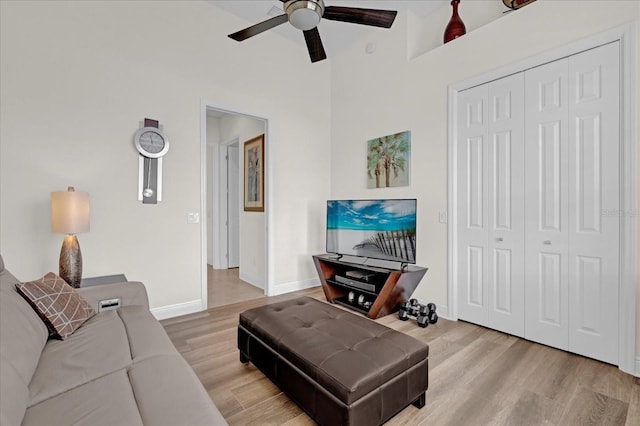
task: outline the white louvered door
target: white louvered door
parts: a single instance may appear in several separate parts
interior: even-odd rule
[[[618,360],[619,227],[620,110],[619,43],[615,42],[460,92],[457,113],[457,257],[459,318],[556,347],[615,364]]]

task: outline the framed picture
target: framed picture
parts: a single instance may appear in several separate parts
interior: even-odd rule
[[[367,141],[367,188],[380,188],[409,186],[410,167],[411,159],[411,131],[405,131],[398,133],[381,137]]]
[[[244,211],[264,212],[264,134],[244,142]]]

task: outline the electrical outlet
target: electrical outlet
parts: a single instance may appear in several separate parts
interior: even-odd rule
[[[197,224],[200,222],[200,218],[199,213],[195,212],[188,212],[187,215],[187,223],[190,224]]]
[[[439,212],[439,223],[444,224],[448,223],[447,222],[447,212]]]

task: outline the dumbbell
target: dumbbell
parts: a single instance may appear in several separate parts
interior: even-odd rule
[[[426,328],[429,324],[430,322],[428,316],[418,316],[416,320],[417,323],[419,327]]]
[[[398,318],[403,321],[407,321],[409,319],[409,315],[407,311],[403,308],[398,311]]]
[[[426,314],[428,318],[430,323],[433,324],[437,323],[438,319],[438,316],[436,312],[436,305],[433,303],[427,303],[426,307],[428,311]]]

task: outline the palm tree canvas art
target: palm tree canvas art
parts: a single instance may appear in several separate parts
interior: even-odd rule
[[[393,134],[367,141],[367,188],[377,188],[407,186],[409,185],[410,166],[410,154],[411,134],[410,131]]]

